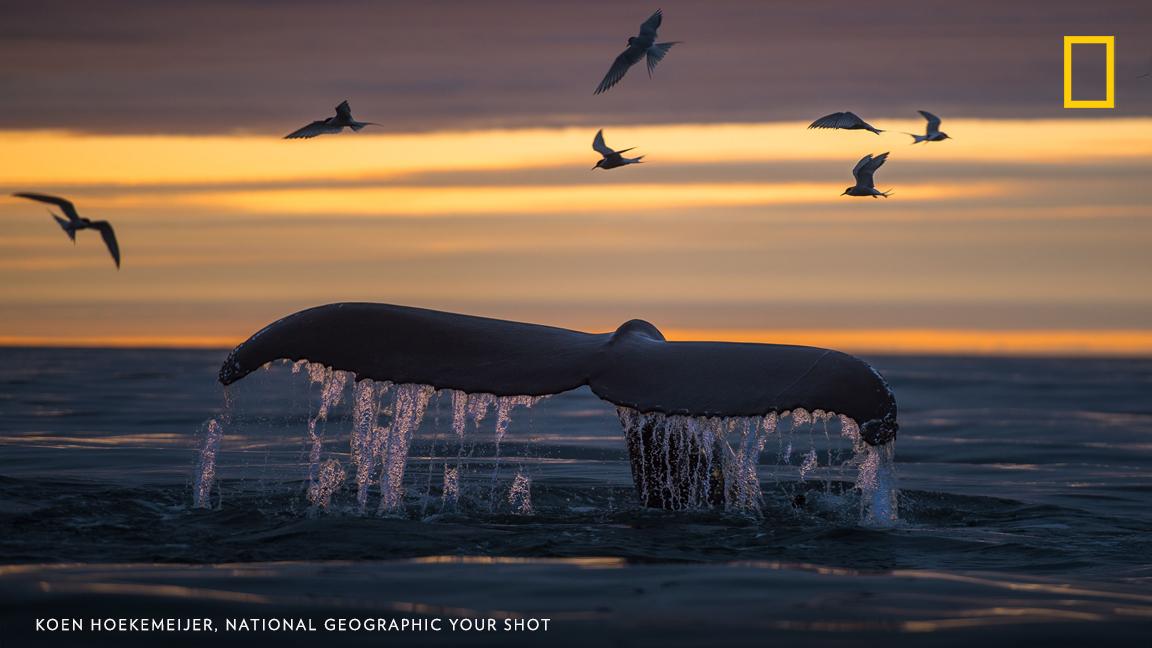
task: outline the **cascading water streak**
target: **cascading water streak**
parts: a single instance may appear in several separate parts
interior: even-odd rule
[[[521,395],[501,396],[365,379],[353,382],[351,374],[316,364],[296,362],[291,372],[307,374],[317,405],[307,418],[305,494],[313,510],[327,510],[338,504],[366,514],[374,488],[378,493],[377,515],[410,515],[461,510],[503,511],[529,516],[537,510],[532,497],[534,443],[511,434],[515,409],[534,407],[544,397]],[[865,442],[854,419],[823,410],[771,412],[764,416],[706,417],[643,412],[618,405],[617,412],[629,453],[634,484],[641,506],[671,510],[715,510],[760,516],[766,503],[765,478],[790,501],[803,502],[807,493],[822,486],[824,500],[843,499],[832,485],[843,483],[843,470],[855,468],[852,490],[859,497],[859,521],[871,525],[891,525],[897,521],[894,462],[891,443],[876,447]],[[194,506],[209,508],[222,441],[231,419],[231,403],[227,401],[224,413],[206,424],[194,484]],[[428,410],[449,402],[451,432],[419,434]],[[348,405],[339,418],[331,418],[348,391]],[[511,438],[519,445],[515,456],[504,451]],[[828,432],[832,420],[841,424],[838,436]],[[508,477],[501,475],[504,464],[511,464]],[[413,457],[414,446],[423,452]],[[346,448],[338,441],[347,436]]]
[[[225,386],[223,396],[224,406],[220,415],[216,418],[208,420],[203,427],[203,438],[197,458],[197,465],[194,477],[193,492],[193,507],[198,508],[211,508],[211,492],[216,480],[216,468],[217,458],[224,435],[224,427],[231,423],[233,402],[231,390]]]

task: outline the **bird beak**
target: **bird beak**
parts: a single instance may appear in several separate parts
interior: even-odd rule
[[[596,165],[589,170],[596,170],[594,169],[599,168],[599,164]]]
[[[841,196],[846,195],[847,195],[848,191],[849,190],[846,190],[840,194]]]

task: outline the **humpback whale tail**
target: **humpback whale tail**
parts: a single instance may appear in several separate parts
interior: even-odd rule
[[[219,381],[227,386],[274,360],[304,361],[329,372],[345,372],[358,383],[396,386],[393,426],[398,415],[409,438],[434,392],[445,389],[464,396],[463,409],[481,395],[507,411],[517,405],[531,405],[536,398],[588,386],[597,397],[616,405],[625,431],[635,484],[645,506],[674,509],[750,501],[759,496],[755,467],[760,449],[754,439],[770,432],[778,418],[792,413],[793,422],[840,418],[847,436],[861,449],[888,444],[898,432],[896,400],[882,377],[863,361],[838,351],[802,346],[717,342],[669,342],[652,323],[633,319],[611,333],[592,334],[566,329],[386,304],[337,303],[299,311],[265,327],[233,350],[219,371]],[[738,448],[723,449],[718,443],[730,425],[751,425],[757,431]],[[381,478],[396,483],[403,478],[403,462],[382,469]],[[393,492],[385,508],[396,507],[402,499]],[[406,455],[408,441],[398,440]]]

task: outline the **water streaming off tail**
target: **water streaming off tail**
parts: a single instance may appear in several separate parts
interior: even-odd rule
[[[536,443],[531,411],[544,397],[508,396],[435,389],[427,385],[354,380],[350,374],[319,365],[297,362],[290,373],[306,375],[306,417],[284,416],[282,426],[303,425],[304,433],[297,469],[303,496],[311,510],[334,509],[381,515],[425,515],[446,512],[467,512],[531,514],[551,511],[550,501],[533,501],[533,486],[548,487],[550,470],[560,470],[576,461],[551,454]],[[643,412],[616,407],[636,494],[643,506],[675,510],[713,509],[758,516],[767,505],[793,506],[806,501],[859,502],[861,522],[884,525],[897,521],[892,443],[876,448],[863,442],[856,421],[830,412],[797,410],[752,417],[695,417]],[[193,488],[195,506],[210,507],[219,456],[225,453],[242,424],[231,422],[232,404],[226,404],[225,413],[205,426]],[[621,434],[618,428],[603,430],[607,439]],[[553,440],[563,437],[544,430]]]
[[[197,469],[193,488],[194,506],[198,508],[209,508],[211,504],[211,492],[215,479],[215,468],[216,460],[223,434],[222,427],[216,419],[211,419],[205,424],[204,439],[199,453]]]
[[[315,415],[311,416],[308,423],[308,437],[310,444],[308,476],[310,499],[315,491],[317,498],[328,499],[323,495],[325,487],[318,483],[321,464],[326,423],[331,409],[342,401],[344,389],[349,377],[347,373],[319,365],[308,365],[309,381],[320,385],[320,401]]]
[[[855,485],[860,492],[861,520],[867,524],[886,525],[894,523],[897,519],[894,455],[894,442],[878,447],[868,446],[863,440],[856,422],[841,416],[843,435],[852,442],[858,469]]]
[[[308,499],[314,505],[321,508],[327,508],[330,504],[332,496],[345,483],[346,473],[340,461],[334,458],[325,460],[320,466],[310,484],[308,490]]]
[[[842,481],[845,470],[856,468],[855,485],[861,495],[863,521],[884,525],[896,521],[892,444],[877,449],[864,443],[855,420],[820,410],[809,412],[802,409],[759,417],[695,417],[638,412],[621,406],[617,411],[629,446],[635,484],[641,500],[647,506],[679,510],[718,507],[731,511],[760,511],[764,498],[761,485],[767,477],[777,485],[793,476],[802,485],[814,478],[822,478],[825,493],[830,492],[833,475]],[[827,428],[831,421],[839,422],[839,436],[849,447],[840,449]],[[775,464],[761,462],[769,443],[777,446]],[[820,448],[824,449],[824,463],[820,461]],[[784,418],[790,420],[785,427],[780,424]],[[805,494],[793,485],[797,495]]]
[[[381,493],[378,512],[385,513],[398,511],[404,503],[404,478],[408,463],[410,446],[413,435],[423,420],[429,400],[435,391],[432,387],[425,385],[401,384],[393,389],[392,418],[390,425],[385,430],[386,436],[382,450],[379,484]]]
[[[531,478],[524,474],[518,472],[513,481],[508,494],[508,502],[516,513],[528,515],[533,512],[531,497]]]
[[[231,421],[231,413],[232,401],[230,389],[224,387],[224,409],[218,418],[208,420],[203,427],[202,440],[197,459],[197,468],[194,476],[193,493],[193,505],[197,508],[211,508],[211,492],[215,482],[217,457],[224,434],[224,425]]]

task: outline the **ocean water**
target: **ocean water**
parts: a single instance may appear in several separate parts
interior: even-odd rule
[[[770,441],[761,455],[762,510],[669,512],[642,509],[633,490],[624,440],[614,408],[585,390],[559,395],[514,411],[498,452],[493,439],[478,434],[460,446],[451,435],[451,401],[434,397],[412,446],[403,511],[385,516],[358,506],[347,449],[353,401],[350,387],[310,439],[307,427],[318,411],[317,386],[282,365],[235,384],[206,508],[192,506],[207,420],[221,417],[225,396],[214,378],[225,351],[0,349],[0,645],[154,645],[156,633],[37,633],[33,619],[48,616],[300,617],[327,618],[445,619],[442,631],[217,633],[210,641],[227,644],[273,639],[283,645],[309,645],[321,640],[360,644],[527,645],[692,645],[724,638],[802,645],[842,645],[865,640],[923,645],[1146,642],[1152,613],[1152,360],[867,357],[887,377],[898,399],[902,429],[895,445],[899,520],[888,527],[861,523],[852,467],[824,465],[802,478],[805,451],[837,452],[835,430]],[[346,474],[322,509],[308,495],[315,437]],[[447,503],[441,490],[445,465],[460,457],[462,493],[458,503]],[[498,630],[449,630],[447,618],[498,619]],[[502,631],[504,622],[550,619],[548,632]],[[164,634],[165,643],[202,645],[205,634]]]

